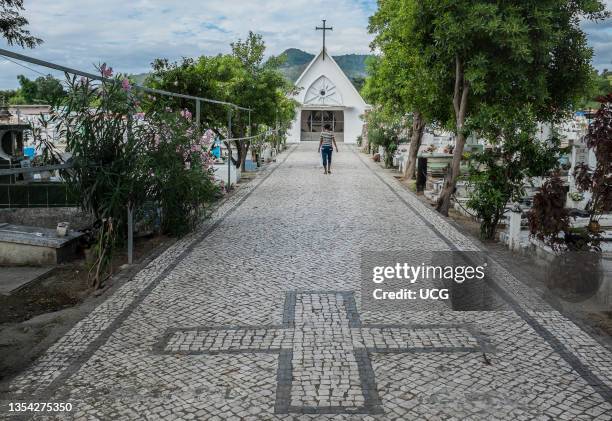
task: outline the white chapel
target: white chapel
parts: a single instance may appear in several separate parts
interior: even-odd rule
[[[369,107],[346,75],[335,61],[327,52],[324,43],[322,50],[309,64],[295,83],[299,91],[293,98],[299,103],[294,120],[288,133],[287,141],[292,144],[304,141],[319,141],[323,126],[327,124],[331,125],[337,142],[357,143],[357,137],[362,133],[363,122],[360,118]]]

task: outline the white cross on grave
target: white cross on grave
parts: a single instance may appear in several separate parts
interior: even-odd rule
[[[350,413],[375,414],[383,412],[370,359],[371,353],[468,352],[486,352],[488,343],[467,324],[387,325],[374,324],[362,325],[352,291],[292,291],[286,293],[282,326],[230,326],[169,329],[155,347],[155,352],[165,354],[278,353],[278,359],[275,413],[333,414]]]

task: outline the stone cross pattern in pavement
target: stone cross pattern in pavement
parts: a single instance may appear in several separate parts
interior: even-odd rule
[[[348,413],[375,414],[383,413],[369,353],[463,352],[485,352],[489,347],[485,340],[466,324],[390,324],[386,325],[361,323],[352,291],[291,291],[286,293],[282,325],[173,328],[168,330],[154,348],[155,353],[170,354],[187,354],[278,353],[277,383],[275,413],[334,414]]]

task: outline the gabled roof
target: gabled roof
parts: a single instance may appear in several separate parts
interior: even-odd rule
[[[305,69],[296,81],[295,84],[296,86],[300,84],[305,75],[308,74],[311,68],[318,59],[325,53],[325,60],[329,60],[332,64],[346,80],[352,89],[358,96],[362,100],[364,104],[369,105],[363,99],[358,91],[350,80],[346,74],[340,67],[334,59],[328,54],[326,49],[322,49],[312,60]]]

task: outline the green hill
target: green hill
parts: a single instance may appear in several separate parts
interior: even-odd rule
[[[356,87],[359,91],[363,85],[367,72],[365,62],[370,55],[350,54],[333,56],[334,59]],[[314,57],[314,55],[295,48],[289,48],[280,55],[286,59],[279,69],[284,76],[291,82],[295,82]],[[140,84],[144,83],[144,79],[148,76],[148,73],[142,73],[131,75],[136,83]]]
[[[371,55],[351,54],[346,55],[332,56],[339,66],[359,90],[363,84],[363,80],[367,75],[365,60]],[[310,62],[314,57],[314,55],[295,48],[291,48],[284,51],[281,56],[285,57],[285,62],[281,65],[279,70],[292,82],[295,82]]]

